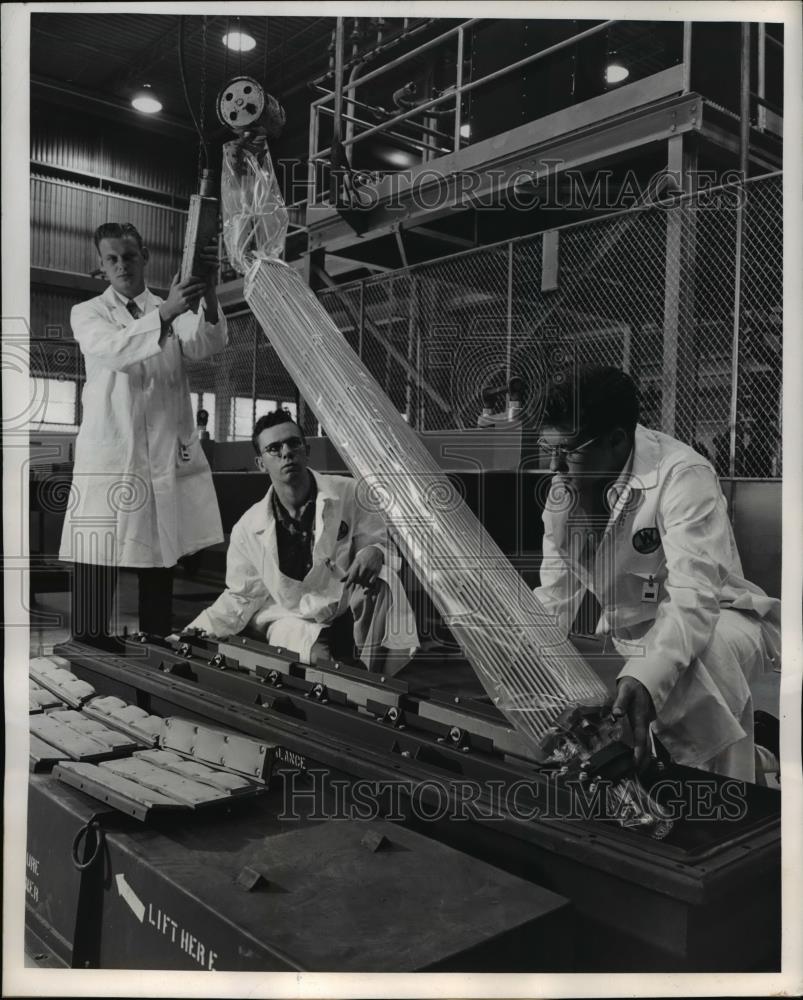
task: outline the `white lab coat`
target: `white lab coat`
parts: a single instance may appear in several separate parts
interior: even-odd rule
[[[568,633],[586,589],[590,589],[603,607],[597,633],[609,637],[626,662],[619,676],[633,676],[649,690],[657,713],[653,730],[680,764],[726,768],[733,776],[753,781],[752,706],[750,681],[780,661],[780,602],[745,580],[720,484],[710,463],[680,441],[638,425],[631,459],[612,490],[613,512],[596,553],[589,543],[589,520],[580,512],[562,510],[557,493],[542,515],[545,529],[541,583],[534,593]]]
[[[323,629],[349,608],[349,595],[341,580],[357,553],[370,544],[381,548],[385,557],[380,577],[389,586],[390,604],[381,644],[390,650],[407,650],[411,656],[418,644],[415,618],[398,575],[401,560],[388,540],[382,516],[358,504],[355,479],[312,472],[317,486],[312,567],[302,582],[284,575],[279,568],[276,525],[271,502],[272,486],[265,497],[249,509],[233,527],[227,557],[226,591],[189,625],[222,637],[240,633],[249,623],[264,633],[272,644],[293,650],[303,662],[309,662],[311,649]]]
[[[110,285],[102,295],[72,308],[71,326],[85,359],[86,380],[82,395],[83,418],[76,442],[73,478],[61,540],[60,558],[66,561],[139,568],[172,567],[180,557],[224,540],[209,466],[198,440],[183,358],[199,360],[221,351],[227,343],[226,322],[221,312],[218,324],[205,323],[202,312],[181,314],[173,323],[174,334],[160,350],[159,298],[146,289],[142,316],[135,320]]]

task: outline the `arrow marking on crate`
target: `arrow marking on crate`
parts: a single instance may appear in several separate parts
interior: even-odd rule
[[[118,874],[115,876],[118,892],[131,909],[141,924],[143,922],[145,913],[145,907],[134,891],[127,882],[123,874]]]

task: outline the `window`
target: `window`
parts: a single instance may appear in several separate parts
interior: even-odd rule
[[[262,416],[281,407],[289,411],[295,420],[297,416],[297,408],[295,402],[257,397],[255,408],[251,397],[232,397],[229,424],[229,440],[250,440],[253,429],[254,419],[254,412],[257,420]]]
[[[257,398],[255,412],[256,416],[256,420],[258,420],[264,415],[276,409],[278,404],[276,400],[269,399]]]
[[[228,440],[250,440],[252,434],[254,422],[253,418],[254,410],[252,397],[231,397],[231,405],[229,419]],[[261,401],[257,400],[257,418],[260,414]]]
[[[74,430],[76,426],[76,408],[77,388],[76,381],[33,377],[31,381],[32,397],[32,406],[30,412],[29,429],[45,429]]]

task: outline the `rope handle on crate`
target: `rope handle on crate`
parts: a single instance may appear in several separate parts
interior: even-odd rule
[[[73,840],[71,851],[72,863],[77,870],[83,871],[91,867],[95,862],[100,854],[105,838],[103,829],[97,816],[93,816],[78,830]],[[96,840],[95,848],[88,860],[82,863],[79,859],[79,848],[84,838],[88,837],[90,830],[94,832]]]

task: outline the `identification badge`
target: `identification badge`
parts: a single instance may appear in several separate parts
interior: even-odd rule
[[[652,576],[650,576],[649,580],[642,585],[642,602],[657,603],[658,599],[658,585]]]
[[[178,455],[181,462],[189,462],[191,457],[189,445],[184,443],[179,440],[178,445]]]

